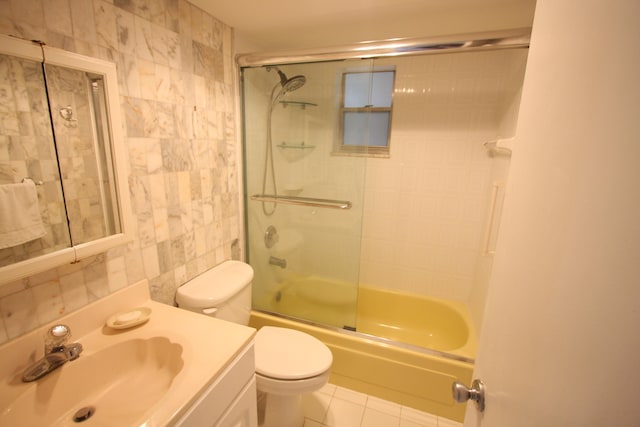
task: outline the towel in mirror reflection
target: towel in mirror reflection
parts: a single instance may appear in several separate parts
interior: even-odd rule
[[[8,184],[0,185],[0,249],[19,245],[42,237],[46,234],[40,213],[35,181],[26,178],[22,183]]]

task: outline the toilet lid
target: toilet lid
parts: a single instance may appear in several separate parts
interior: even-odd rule
[[[255,343],[256,372],[261,375],[272,378],[287,380],[294,380],[314,377],[320,375],[330,369],[332,362],[332,354],[328,347],[314,337],[305,333],[291,329],[266,326],[260,329],[256,334]]]

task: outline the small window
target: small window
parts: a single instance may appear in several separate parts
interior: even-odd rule
[[[349,72],[343,74],[342,83],[342,99],[340,109],[340,131],[339,144],[336,151],[340,153],[350,153],[380,155],[389,155],[389,141],[391,126],[392,98],[394,83],[395,71],[374,71],[372,72]]]

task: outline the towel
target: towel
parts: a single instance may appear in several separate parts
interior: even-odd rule
[[[40,214],[38,201],[35,183],[31,180],[27,180],[23,183],[0,185],[0,249],[19,245],[42,237],[46,234]]]

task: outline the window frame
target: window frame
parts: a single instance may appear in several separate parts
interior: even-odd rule
[[[341,77],[340,102],[338,114],[338,133],[334,149],[334,154],[351,155],[357,155],[377,157],[390,157],[392,123],[393,111],[393,103],[396,74],[395,68],[382,68],[380,69],[373,69],[353,71],[343,71]],[[376,107],[372,105],[367,105],[360,107],[345,107],[346,85],[346,81],[347,75],[354,74],[362,74],[389,73],[393,73],[393,78],[391,88],[391,101],[389,107]],[[345,125],[345,117],[347,113],[376,113],[379,112],[388,113],[388,131],[386,137],[386,145],[382,146],[360,145],[350,145],[344,143]]]

